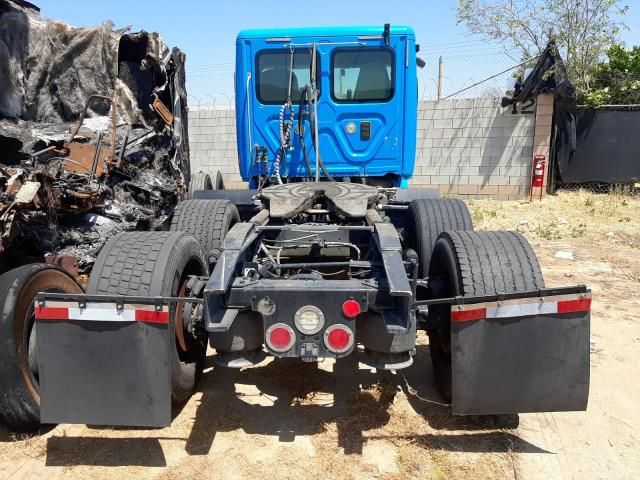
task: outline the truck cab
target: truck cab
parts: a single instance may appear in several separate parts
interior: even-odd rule
[[[407,187],[414,170],[416,142],[417,102],[416,43],[413,30],[407,26],[339,27],[244,30],[236,38],[236,113],[238,154],[241,177],[254,189],[273,180],[278,183],[309,181],[315,178],[317,155],[315,149],[313,116],[317,106],[317,121],[320,180],[335,179],[379,186]],[[317,105],[306,94],[311,87],[317,92]],[[288,141],[283,142],[283,136],[289,131]]]

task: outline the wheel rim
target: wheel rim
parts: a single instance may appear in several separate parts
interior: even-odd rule
[[[179,351],[186,353],[189,351],[192,345],[188,338],[184,321],[184,312],[185,310],[184,303],[180,302],[176,304],[175,317],[175,329],[176,341]],[[186,293],[186,286],[188,278],[185,278],[182,282],[178,294],[179,297],[184,297]]]
[[[16,300],[15,313],[16,320],[14,325],[18,363],[27,388],[38,405],[40,401],[39,390],[39,370],[38,366],[34,303],[37,292],[56,293],[82,293],[81,287],[67,274],[55,268],[45,268],[34,273],[22,286]]]
[[[34,309],[32,307],[29,312],[28,316],[29,320],[27,339],[27,363],[33,380],[36,385],[39,385],[39,370],[38,366],[37,343]]]

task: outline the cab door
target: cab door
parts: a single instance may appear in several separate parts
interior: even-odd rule
[[[369,176],[400,175],[403,158],[402,140],[403,134],[403,104],[404,68],[398,68],[397,49],[403,52],[402,41],[391,36],[390,46],[385,45],[383,40],[369,40],[363,45],[336,45],[331,47],[320,45],[321,58],[325,66],[322,81],[322,95],[319,101],[319,127],[322,159],[333,176]]]

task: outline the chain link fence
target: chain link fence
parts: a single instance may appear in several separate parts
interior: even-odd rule
[[[474,54],[440,54],[436,52],[427,52],[424,56],[427,63],[426,67],[418,71],[420,94],[420,100],[434,100],[452,98],[460,99],[469,98],[487,98],[491,97],[500,98],[513,87],[516,77],[523,72],[518,59],[502,51],[484,50]]]
[[[599,182],[575,183],[562,183],[558,182],[554,188],[553,193],[560,191],[568,191],[572,192],[585,191],[593,193],[610,195],[631,196],[640,196],[640,183],[617,183],[611,184]]]

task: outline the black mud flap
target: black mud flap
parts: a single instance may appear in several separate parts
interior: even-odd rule
[[[473,415],[560,411],[581,411],[587,408],[590,368],[590,293],[512,299],[503,301],[460,305],[453,305],[451,317],[452,379],[452,413],[458,415]]]
[[[42,423],[61,423],[126,426],[162,427],[171,424],[170,356],[169,313],[168,307],[107,303],[87,303],[85,308],[79,308],[78,302],[48,300],[35,307]]]

